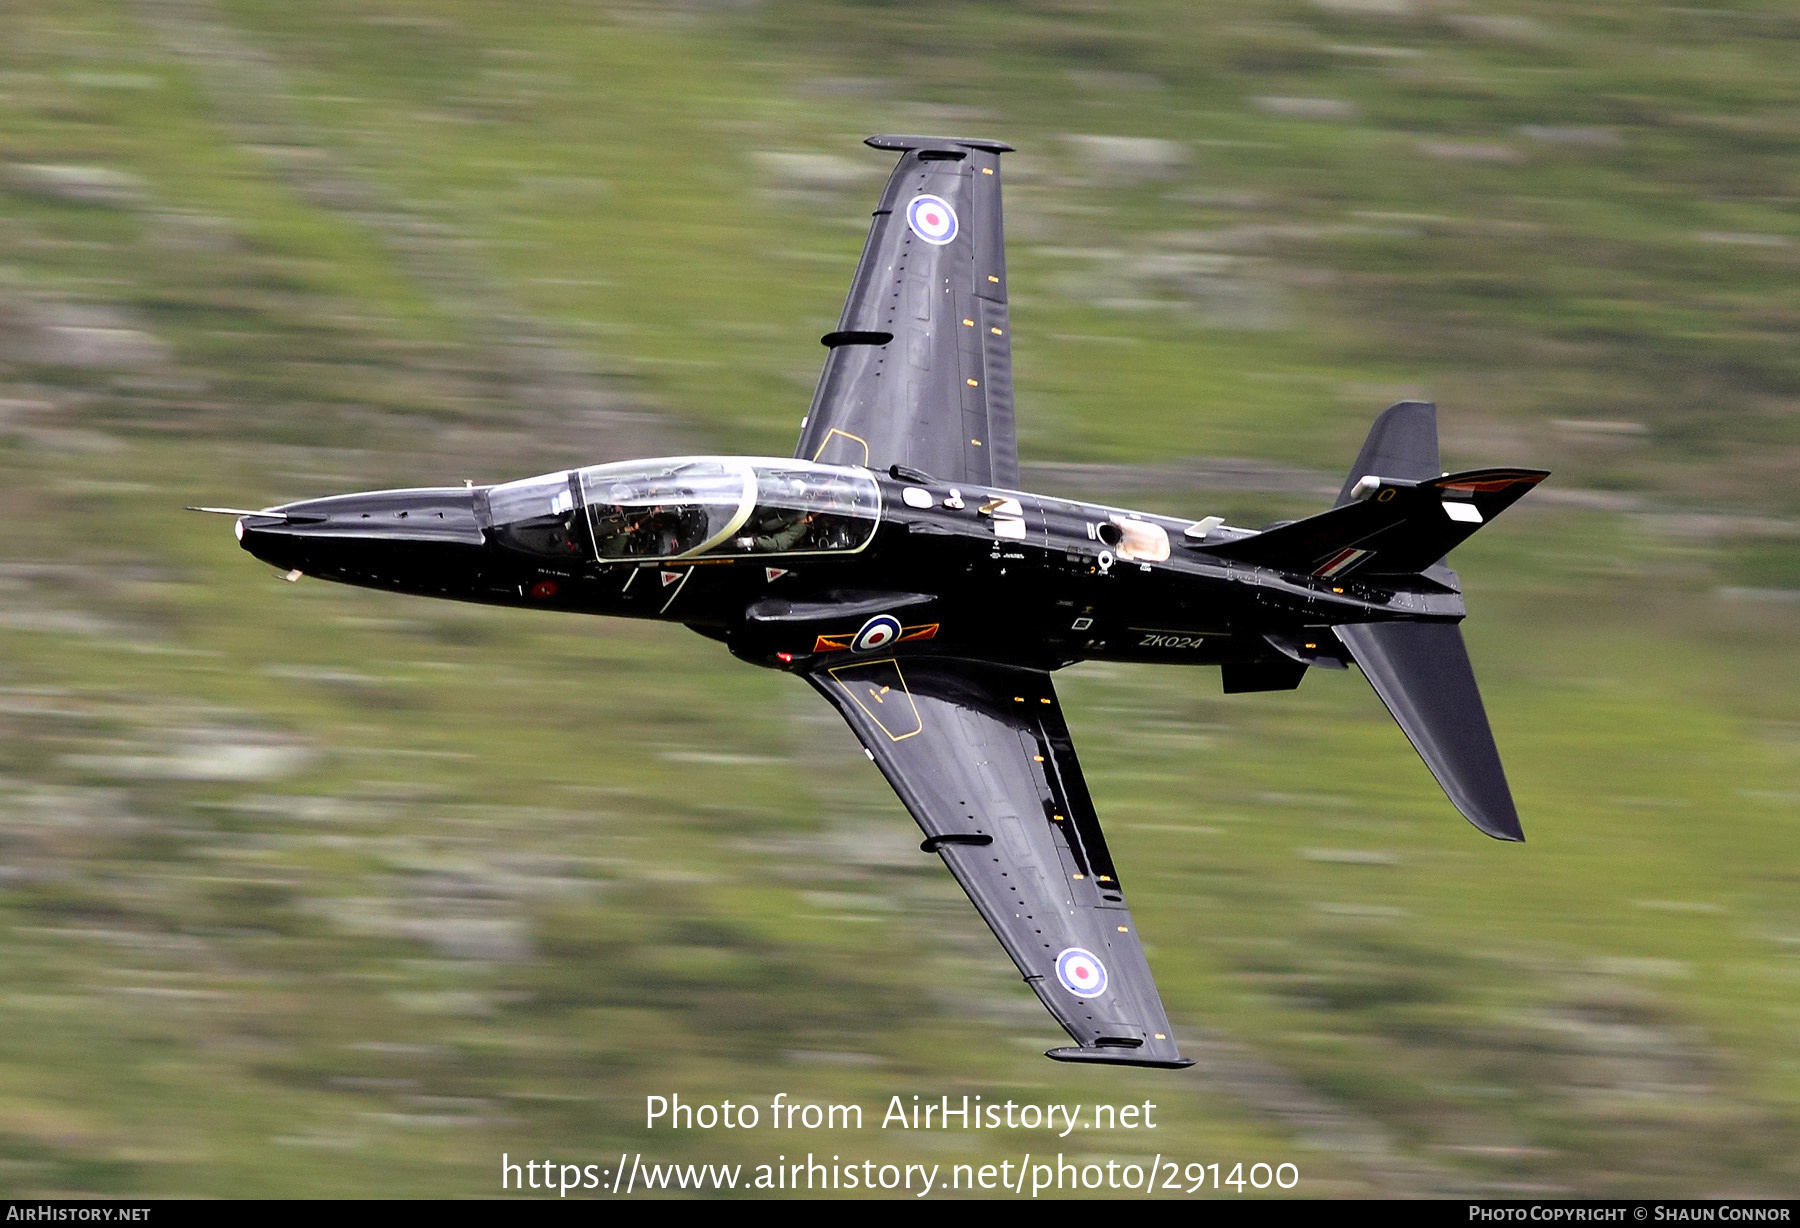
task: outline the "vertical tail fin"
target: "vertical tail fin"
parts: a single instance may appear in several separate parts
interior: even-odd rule
[[[1372,476],[1419,481],[1439,477],[1441,470],[1435,403],[1404,401],[1391,406],[1376,419],[1336,502],[1337,507],[1353,502],[1353,489],[1363,476]]]
[[[1496,839],[1523,841],[1523,833],[1459,628],[1455,624],[1394,622],[1339,626],[1336,632],[1350,650],[1360,668],[1455,806],[1480,830]]]

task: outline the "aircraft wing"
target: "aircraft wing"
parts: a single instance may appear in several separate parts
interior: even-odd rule
[[[1008,146],[990,140],[909,136],[875,136],[867,144],[903,153],[881,198],[838,328],[823,339],[829,351],[795,455],[805,459],[883,469],[898,463],[945,481],[1016,488],[1018,482],[999,163]]]
[[[883,658],[814,669],[806,677],[843,715],[924,832],[923,851],[938,853],[1047,1008],[1079,1043],[1047,1054],[1060,1060],[1168,1067],[1189,1066],[1176,1045],[1095,814],[1050,678],[1040,671],[940,658]]]

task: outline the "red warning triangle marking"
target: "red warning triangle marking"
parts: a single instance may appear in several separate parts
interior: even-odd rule
[[[790,574],[787,569],[771,567],[765,567],[766,582],[771,582],[785,575]]]
[[[679,572],[660,571],[661,584],[665,587],[681,578],[683,574]]]

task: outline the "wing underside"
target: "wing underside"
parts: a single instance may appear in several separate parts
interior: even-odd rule
[[[1017,474],[999,155],[1010,148],[994,141],[887,135],[867,142],[902,154],[881,198],[837,329],[823,339],[829,351],[795,455],[807,459],[882,469],[897,463],[947,481],[1016,488]]]
[[[1004,666],[936,658],[901,661],[884,657],[815,670],[807,678],[844,716],[923,830],[923,850],[939,854],[1041,1000],[1079,1045],[1050,1051],[1057,1059],[1171,1067],[1189,1065],[1178,1051],[1101,831],[1048,674]]]

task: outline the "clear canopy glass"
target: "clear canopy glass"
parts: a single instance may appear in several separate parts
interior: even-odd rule
[[[878,519],[879,503],[876,483],[867,472],[795,462],[753,463],[755,488],[754,507],[746,520],[707,551],[712,554],[735,555],[812,553],[858,549],[868,541]]]
[[[703,458],[680,458],[663,461],[631,462],[583,469],[579,475],[597,557],[602,559],[671,558],[698,552],[724,538],[751,513],[754,486],[746,467],[740,462]]]
[[[800,461],[710,457],[688,457],[601,465],[576,471],[573,484],[567,472],[489,488],[488,496],[495,536],[528,549],[537,549],[538,539],[575,529],[576,491],[596,558],[607,560],[820,553],[861,549],[872,535],[879,517],[879,493],[874,477],[865,471]]]
[[[485,495],[495,538],[504,545],[527,552],[565,558],[585,554],[586,547],[577,528],[576,501],[568,470],[487,488]]]

